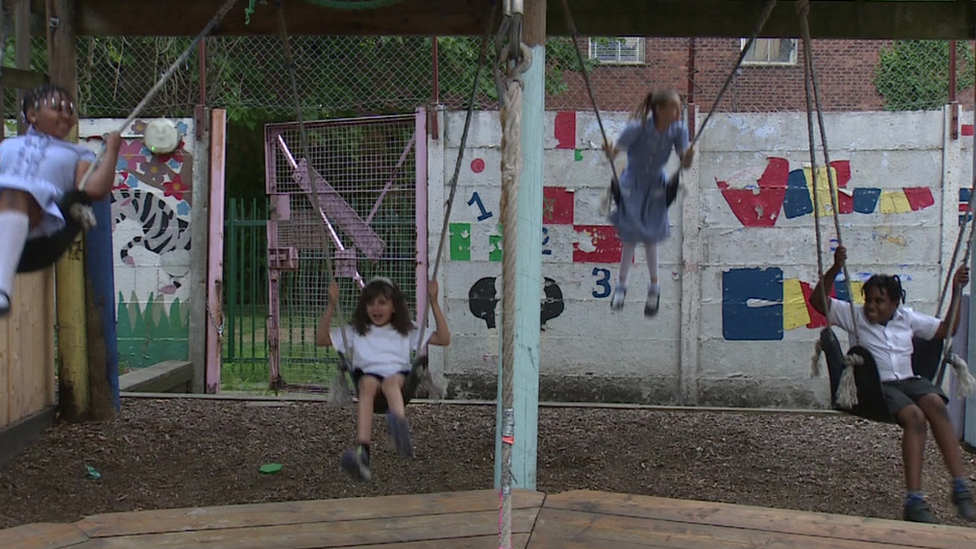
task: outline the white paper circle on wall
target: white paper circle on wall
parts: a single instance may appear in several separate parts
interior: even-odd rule
[[[151,121],[147,124],[144,133],[143,140],[146,147],[154,154],[168,154],[174,152],[179,145],[180,141],[180,137],[179,132],[176,126],[170,119],[160,118]]]

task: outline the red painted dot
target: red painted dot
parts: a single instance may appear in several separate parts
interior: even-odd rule
[[[485,167],[485,163],[483,159],[478,158],[471,161],[471,168],[474,173],[480,173],[484,171]]]

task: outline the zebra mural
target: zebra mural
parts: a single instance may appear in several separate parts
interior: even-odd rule
[[[175,210],[171,207],[156,193],[138,189],[120,188],[112,192],[113,226],[117,225],[127,218],[138,222],[141,228],[142,234],[135,236],[121,247],[119,254],[122,261],[128,265],[135,266],[135,262],[129,252],[138,245],[160,256],[167,253],[179,250],[189,251],[191,246],[189,224],[187,220],[178,216]]]

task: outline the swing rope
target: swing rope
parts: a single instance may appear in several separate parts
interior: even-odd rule
[[[491,31],[497,10],[497,3],[492,1],[486,28],[480,48],[478,66],[469,98],[466,116],[453,175],[450,184],[450,190],[441,230],[438,248],[436,254],[431,278],[436,280],[438,275],[443,252],[449,232],[449,224],[457,189],[457,185],[465,151],[474,110],[476,96],[479,89],[482,73],[487,61],[488,44],[491,37]],[[418,341],[423,342],[429,308],[425,306],[423,310],[419,327],[420,332]],[[431,376],[429,366],[425,371],[425,376]],[[444,394],[432,395],[442,399]],[[436,387],[439,383],[433,383]]]
[[[282,44],[286,67],[288,72],[300,139],[300,147],[305,158],[305,179],[308,186],[312,204],[316,212],[322,212],[317,183],[313,176],[312,160],[297,81],[297,73],[284,13],[283,0],[276,0],[276,11],[279,35]],[[346,380],[345,366],[340,366],[340,371],[337,375],[333,386],[329,392],[329,400],[331,404],[344,405],[351,403],[350,389]],[[334,280],[334,276],[328,234],[324,223],[316,223],[324,252],[325,267],[329,277],[329,288]],[[340,298],[335,304],[343,347],[348,351],[348,341],[345,318]]]
[[[820,210],[818,186],[818,172],[816,160],[816,146],[813,123],[813,110],[815,105],[823,152],[833,219],[839,247],[843,245],[840,224],[836,182],[831,171],[825,128],[819,97],[819,90],[813,56],[812,40],[808,20],[810,6],[808,0],[798,0],[796,7],[800,22],[804,53],[804,79],[807,108],[807,125],[810,151],[818,268],[818,280],[823,281],[824,275],[822,252],[823,246],[820,225]],[[847,354],[845,358],[845,364],[835,398],[838,405],[846,409],[851,409],[858,403],[857,390],[853,368],[863,363],[863,358],[856,354]],[[842,264],[842,269],[848,289],[850,313],[854,319],[854,295],[852,282],[846,260]],[[815,352],[812,359],[812,376],[819,376],[819,360],[822,349],[819,338],[815,345]],[[822,282],[820,285],[825,314],[828,310],[829,300],[825,286]],[[860,340],[857,325],[854,321],[852,333],[854,344]],[[827,328],[831,325],[829,315],[825,315],[827,319]]]
[[[473,115],[474,103],[483,69],[486,64],[488,42],[491,34],[491,27],[496,11],[496,7],[493,2],[488,20],[488,26],[482,41],[479,64],[471,94],[458,156],[452,181],[438,249],[436,254],[432,278],[436,279],[443,253],[449,228],[449,223],[457,188],[457,183]],[[311,158],[306,127],[297,85],[297,73],[284,14],[283,1],[276,1],[279,32],[283,46],[285,61],[289,74],[300,134],[300,146],[306,159],[306,177],[310,186],[313,207],[321,211],[317,189],[313,187],[314,181],[312,175]],[[344,405],[351,403],[350,390],[346,376],[350,373],[342,364],[329,393],[329,400],[331,404]],[[427,365],[421,365],[421,382],[426,388],[430,396],[442,399],[446,393],[446,382],[439,376],[435,379]],[[344,348],[349,349],[343,310],[340,301],[335,304]],[[419,324],[419,341],[423,341],[429,307],[424,307]],[[330,287],[334,279],[331,256],[327,251],[325,258]],[[328,248],[328,236],[324,224],[318,224],[324,247]],[[415,359],[415,368],[420,364]]]
[[[226,0],[215,15],[167,70],[150,90],[129,116],[120,126],[119,133],[123,132],[139,115],[148,104],[170,79],[204,38],[221,22],[238,0]],[[87,183],[107,149],[103,146],[96,157],[95,161],[90,164],[78,186],[78,191],[84,191]]]
[[[689,145],[689,149],[693,148],[704,132],[710,120],[735,77],[737,71],[743,62],[745,57],[758,37],[772,12],[777,2],[776,0],[766,0],[763,9],[751,35],[741,50],[735,65],[728,75],[725,81],[701,126]]]
[[[819,220],[818,185],[810,92],[812,87],[823,151],[833,218],[839,247],[842,243],[838,203],[838,188],[830,164],[825,128],[819,96],[819,91],[813,59],[812,40],[808,22],[809,0],[797,0],[796,9],[800,17],[801,30],[804,47],[805,86],[807,95],[808,130],[810,138],[811,170],[813,183],[814,211],[817,244],[818,274],[823,280],[822,240]],[[935,384],[941,385],[945,364],[951,364],[960,386],[960,391],[964,396],[976,391],[976,382],[963,359],[951,351],[953,335],[950,329],[945,339]],[[858,404],[857,390],[853,368],[863,364],[863,357],[854,353],[846,355],[835,401],[843,408],[851,409]],[[936,316],[940,314],[945,297],[948,292],[965,228],[965,221],[960,228],[945,284],[940,295]],[[854,291],[846,260],[842,266],[850,300],[849,305],[854,316]],[[816,350],[812,360],[812,376],[819,376],[819,356],[822,349],[819,338],[815,346]],[[976,225],[972,225],[965,249],[963,264],[968,263],[971,253],[973,236]],[[947,320],[950,327],[955,323],[961,304],[958,299],[952,307]],[[976,176],[974,176],[967,212],[972,212],[976,190]],[[828,298],[825,286],[821,284],[821,296],[826,312],[828,305]],[[856,322],[853,326],[853,345],[857,344],[859,337]],[[827,327],[831,326],[828,318]]]
[[[579,44],[579,37],[572,13],[567,0],[561,0],[562,8],[572,39],[580,69],[604,143],[604,150],[612,170],[614,182],[618,181],[618,174],[610,150],[610,143],[605,130]],[[687,148],[692,149],[703,133],[709,121],[713,115],[734,78],[736,72],[743,62],[745,57],[762,30],[778,0],[766,0],[763,9],[751,35],[742,49],[734,66],[708,112],[702,125]],[[612,188],[605,197],[603,206],[604,210],[608,210],[612,201]]]
[[[521,135],[523,82],[520,77],[532,65],[532,52],[522,40],[522,2],[506,2],[503,21],[496,39],[497,58],[494,67],[496,84],[499,89],[499,114],[502,130],[501,149],[502,155],[500,164],[502,191],[500,200],[501,222],[503,227],[502,304],[502,385],[501,464],[500,549],[510,549],[512,534],[511,513],[512,455],[515,423],[514,400],[515,296],[516,259],[518,208],[518,196],[522,163]],[[500,62],[506,65],[504,77],[501,72]],[[507,33],[508,43],[502,46],[503,38]]]

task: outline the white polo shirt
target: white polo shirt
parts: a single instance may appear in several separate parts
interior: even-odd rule
[[[411,371],[411,352],[421,348],[428,343],[430,338],[436,330],[435,326],[425,330],[424,341],[419,343],[419,327],[414,323],[413,329],[405,336],[396,331],[390,323],[381,327],[372,325],[363,336],[358,334],[353,326],[347,325],[345,330],[346,340],[350,349],[343,344],[342,330],[339,326],[331,329],[330,334],[333,345],[337,351],[345,354],[351,361],[353,369],[360,369],[365,373],[374,374],[386,377],[402,372]]]
[[[902,380],[917,377],[912,368],[911,358],[914,351],[912,338],[916,336],[928,340],[933,339],[941,323],[939,318],[916,312],[912,309],[904,306],[899,306],[891,319],[886,325],[870,323],[864,315],[863,306],[855,305],[852,319],[851,303],[831,298],[828,314],[829,322],[842,328],[853,338],[853,323],[856,318],[859,341],[855,342],[869,351],[876,362],[881,382]]]

